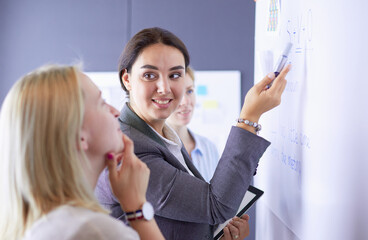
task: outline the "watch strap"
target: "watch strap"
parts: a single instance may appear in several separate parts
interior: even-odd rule
[[[143,213],[141,209],[138,210],[133,212],[127,212],[126,214],[127,220],[131,221],[143,219],[144,218]]]
[[[142,208],[132,212],[126,212],[126,218],[128,221],[141,220],[141,219],[149,221],[150,220],[154,217],[154,211],[153,207],[150,202],[145,202],[142,207]]]

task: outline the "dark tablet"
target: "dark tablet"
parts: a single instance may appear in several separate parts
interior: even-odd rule
[[[257,188],[250,185],[241,203],[237,214],[235,215],[239,217],[240,217],[247,212],[248,209],[261,197],[264,192],[261,190]],[[221,238],[223,234],[223,229],[231,219],[228,220],[222,224],[219,225],[214,234],[214,240],[217,240]]]

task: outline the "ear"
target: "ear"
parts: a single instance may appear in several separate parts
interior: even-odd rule
[[[126,71],[128,70],[125,70],[123,75],[122,76],[122,81],[126,89],[129,91],[131,90],[130,74]]]
[[[87,134],[84,130],[81,130],[79,142],[77,144],[78,149],[81,150],[86,151],[88,149]]]

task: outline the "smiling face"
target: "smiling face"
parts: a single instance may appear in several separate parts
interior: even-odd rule
[[[137,115],[159,132],[161,132],[164,122],[175,110],[179,104],[184,92],[185,62],[183,54],[177,49],[171,46],[158,43],[144,48],[132,66],[130,73],[124,73],[122,79],[124,84],[130,95],[130,105]]]
[[[116,118],[119,116],[119,112],[113,107],[105,102],[101,96],[101,92],[98,88],[85,74],[79,73],[79,77],[84,97],[85,108],[81,134],[82,138],[82,145],[89,159],[104,159],[105,155],[109,152],[117,153],[122,151],[124,147],[122,139],[122,133],[119,127],[119,124]],[[104,161],[100,161],[98,165],[104,165]]]
[[[169,124],[173,126],[177,126],[180,127],[185,126],[190,123],[191,118],[192,118],[196,100],[194,89],[194,82],[192,78],[191,78],[189,74],[186,74],[185,79],[184,77],[185,92],[181,102],[180,103],[178,107],[174,112],[168,119]]]

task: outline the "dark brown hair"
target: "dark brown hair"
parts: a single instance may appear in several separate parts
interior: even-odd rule
[[[150,28],[144,29],[137,33],[129,40],[124,49],[120,57],[118,67],[120,83],[125,92],[129,93],[123,84],[122,77],[125,71],[130,72],[132,67],[140,53],[147,47],[154,44],[159,43],[177,48],[183,54],[185,62],[185,69],[189,65],[190,59],[189,54],[185,45],[178,37],[169,31],[161,28],[156,27],[154,28]]]

